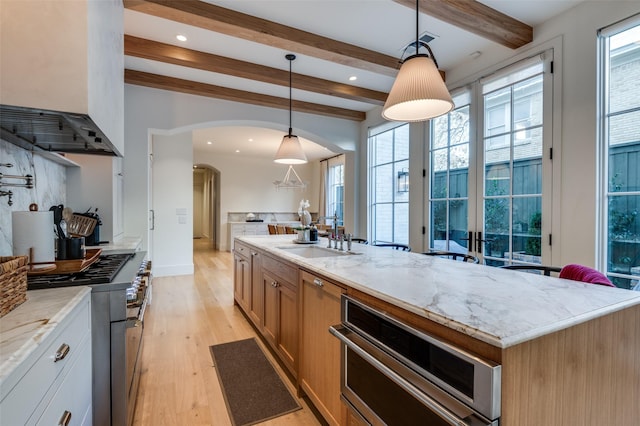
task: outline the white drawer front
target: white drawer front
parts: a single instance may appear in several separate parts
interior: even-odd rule
[[[61,331],[56,330],[42,345],[47,347],[27,372],[1,403],[1,424],[24,424],[32,415],[44,397],[50,392],[55,392],[52,386],[60,374],[72,364],[79,354],[80,345],[84,340],[90,342],[90,326],[91,322],[89,297],[75,311],[65,318],[59,326]],[[55,361],[56,355],[65,344],[69,347],[63,359]],[[89,372],[89,380],[91,380],[91,372]]]
[[[69,371],[65,371],[64,380],[51,400],[36,424],[41,425],[56,425],[60,424],[65,412],[69,412],[69,419],[68,426],[79,426],[91,423],[91,411],[92,397],[91,388],[92,384],[91,377],[91,340],[86,338],[81,347],[77,348],[79,353]]]

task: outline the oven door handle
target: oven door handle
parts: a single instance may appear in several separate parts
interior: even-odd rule
[[[144,320],[144,316],[147,304],[147,297],[145,297],[141,306],[137,317],[135,318],[128,318],[126,321],[126,328],[129,328],[138,327],[142,325]]]
[[[329,332],[336,337],[345,345],[356,353],[387,377],[430,409],[442,419],[453,426],[467,426],[467,423],[442,405],[419,390],[397,373],[391,369],[349,338],[347,334],[352,333],[352,331],[341,325],[329,326]],[[373,352],[379,352],[386,356],[383,352],[371,345],[369,349]]]

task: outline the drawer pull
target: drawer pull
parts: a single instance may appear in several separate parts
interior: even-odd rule
[[[321,287],[323,287],[323,281],[317,278],[314,278],[313,282],[316,286]]]
[[[54,362],[54,363],[63,360],[68,354],[70,350],[69,344],[63,343],[57,351],[55,355]]]
[[[276,281],[272,281],[271,286],[275,288],[277,288],[279,285],[280,284]]]
[[[71,420],[72,414],[72,413],[66,410],[65,410],[59,421],[58,426],[68,426]]]

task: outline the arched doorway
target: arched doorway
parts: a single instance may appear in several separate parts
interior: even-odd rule
[[[193,239],[206,239],[210,241],[211,248],[220,249],[219,235],[220,221],[220,172],[216,169],[207,165],[201,164],[194,164],[193,173]]]

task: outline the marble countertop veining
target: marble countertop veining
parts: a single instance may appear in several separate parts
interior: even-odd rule
[[[32,353],[37,349],[40,344],[86,295],[91,292],[91,288],[84,286],[74,286],[58,288],[27,291],[27,301],[0,319],[0,388],[11,373]]]
[[[351,248],[355,255],[309,258],[296,255],[283,248],[295,246],[290,235],[244,236],[239,239],[298,265],[441,324],[497,347],[506,348],[640,303],[640,292],[619,289],[464,262],[455,262],[451,260],[354,243]],[[321,237],[318,247],[326,247],[327,241]]]

